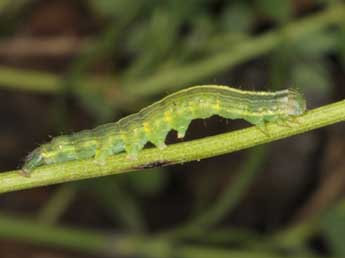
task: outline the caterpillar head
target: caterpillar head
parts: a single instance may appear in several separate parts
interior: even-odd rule
[[[303,114],[306,110],[306,101],[304,97],[300,92],[295,89],[289,89],[288,92],[287,111],[288,115],[298,116]]]

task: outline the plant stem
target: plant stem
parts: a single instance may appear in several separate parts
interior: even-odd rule
[[[58,75],[47,73],[35,71],[30,71],[22,69],[11,68],[2,66],[0,68],[0,82],[2,87],[10,89],[17,90],[31,91],[37,93],[56,93],[59,89],[59,85],[62,81]]]
[[[4,239],[14,239],[35,244],[56,247],[60,246],[68,249],[81,251],[89,253],[98,254],[111,250],[111,242],[116,240],[116,236],[107,235],[103,233],[93,231],[89,231],[60,227],[44,224],[37,223],[32,221],[21,218],[16,218],[0,215],[0,238]]]
[[[47,72],[29,70],[12,68],[3,66],[0,66],[0,81],[1,87],[6,88],[17,90],[28,91],[38,93],[54,93],[65,90],[64,89],[63,85],[64,79],[56,74],[46,73]],[[92,77],[82,81],[78,83],[77,87],[75,87],[76,90],[82,92],[83,90],[96,91],[104,90],[116,81],[112,78],[103,78]]]
[[[74,199],[77,193],[77,191],[76,187],[71,184],[65,184],[56,190],[56,191],[44,206],[39,212],[37,218],[37,219],[40,223],[51,224],[55,224],[63,214],[72,202]]]
[[[140,152],[136,160],[131,160],[123,153],[109,157],[103,166],[96,164],[93,159],[81,160],[39,167],[31,175],[31,177],[24,177],[20,175],[18,170],[2,173],[0,175],[0,193],[59,183],[115,174],[138,170],[158,164],[163,165],[182,164],[189,161],[202,159],[233,152],[281,139],[345,120],[345,99],[307,112],[306,114],[298,118],[299,123],[291,127],[285,127],[272,123],[267,123],[268,136],[256,127],[252,127],[227,133],[192,141],[170,145],[162,150],[155,148],[145,149]]]
[[[220,258],[224,257],[251,258],[271,257],[280,258],[286,257],[286,255],[275,253],[269,250],[235,250],[212,248],[206,246],[184,245],[178,245],[174,242],[161,239],[129,235],[112,235],[97,231],[74,229],[66,227],[60,227],[35,223],[29,220],[0,215],[0,238],[13,239],[32,244],[43,246],[58,247],[89,254],[100,255],[107,257],[115,257],[119,256],[138,257],[167,258],[172,257],[195,258],[211,258],[215,257]],[[305,256],[294,253],[294,257],[299,258],[312,258],[312,256]]]

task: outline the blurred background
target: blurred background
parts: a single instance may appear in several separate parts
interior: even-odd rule
[[[54,136],[91,128],[103,123],[117,120],[179,89],[198,84],[223,84],[250,90],[274,90],[296,87],[305,93],[309,109],[342,99],[345,95],[345,2],[334,0],[162,0],[0,0],[0,112],[2,121],[0,125],[0,171],[12,170],[21,166],[27,153]],[[140,257],[193,258],[234,257],[238,258],[303,257],[345,257],[345,202],[344,198],[345,174],[345,149],[344,124],[339,124],[248,150],[185,164],[51,186],[0,195],[0,258],[33,257]],[[230,131],[249,126],[243,121],[228,121],[216,116],[209,119],[193,121],[184,140],[189,140]],[[167,143],[176,142],[176,132],[170,132]]]

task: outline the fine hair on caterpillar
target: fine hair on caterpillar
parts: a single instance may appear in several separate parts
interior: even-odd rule
[[[90,130],[85,130],[69,135],[64,135],[53,138],[50,142],[42,145],[31,152],[26,158],[22,170],[27,176],[35,168],[42,165],[92,158],[100,165],[104,164],[108,156],[125,151],[130,159],[135,159],[140,151],[148,141],[161,149],[166,148],[165,139],[170,130],[177,130],[177,138],[183,138],[191,121],[200,118],[204,119],[214,115],[218,115],[227,119],[243,119],[256,126],[267,135],[265,125],[268,121],[286,125],[289,121],[294,121],[295,117],[303,114],[306,110],[306,102],[302,94],[294,89],[289,89],[272,92],[239,90],[228,86],[210,85],[202,85],[188,88],[169,95],[161,100],[152,104],[138,112],[125,117],[116,122],[102,125]]]

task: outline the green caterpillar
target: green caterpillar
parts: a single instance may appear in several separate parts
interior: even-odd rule
[[[34,150],[26,157],[24,166],[22,168],[23,173],[27,175],[38,166],[94,157],[97,163],[103,164],[108,156],[121,152],[126,151],[129,158],[134,159],[147,142],[150,142],[162,150],[165,146],[165,138],[171,129],[177,130],[178,138],[183,138],[192,119],[205,118],[216,115],[229,119],[237,119],[241,118],[265,130],[265,122],[285,123],[294,117],[303,114],[306,109],[306,102],[301,93],[293,89],[288,89],[275,92],[260,92],[239,90],[226,86],[206,85],[191,87],[174,93],[132,115],[125,117],[114,123],[110,123],[99,126],[94,129],[81,131],[73,134],[54,137],[51,142],[42,145]]]

